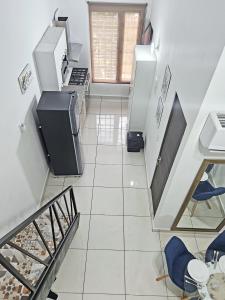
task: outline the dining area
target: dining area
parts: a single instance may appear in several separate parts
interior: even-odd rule
[[[180,299],[185,300],[225,300],[225,231],[223,231],[210,243],[205,251],[201,251],[197,253],[191,253],[181,239],[174,235],[168,242],[164,250],[167,268],[167,274],[164,274],[156,278],[156,281],[166,280],[169,277],[173,284],[181,290],[183,295]]]

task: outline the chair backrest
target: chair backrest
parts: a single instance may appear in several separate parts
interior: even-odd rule
[[[210,173],[214,166],[214,164],[209,164],[206,169],[205,171],[208,175]]]
[[[223,232],[219,234],[209,246],[206,252],[208,252],[210,250],[215,250],[225,252],[225,229]]]
[[[207,180],[205,181],[200,181],[197,187],[196,188],[195,192],[194,192],[193,196],[196,195],[202,194],[204,193],[211,192],[215,189]]]
[[[190,260],[195,258],[187,249],[185,245],[182,241],[182,240],[175,236],[170,239],[165,248],[165,254],[168,268],[168,272],[171,279],[174,283],[182,289],[184,290],[184,276],[186,271],[187,265]]]
[[[223,187],[216,187],[216,188],[213,186],[207,181],[201,181],[198,185],[193,195],[191,196],[196,200],[200,201],[205,200],[207,200],[215,196],[220,195],[225,193],[225,188]]]

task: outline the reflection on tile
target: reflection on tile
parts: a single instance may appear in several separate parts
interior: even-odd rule
[[[123,146],[126,146],[127,144],[127,130],[123,130],[122,128],[121,133],[121,142]]]
[[[128,101],[122,101],[122,114],[124,115],[128,115]]]
[[[103,164],[122,164],[122,147],[120,146],[114,146],[98,145],[97,150],[97,154],[96,163]]]
[[[79,186],[93,186],[94,175],[95,165],[93,164],[85,164],[84,167],[83,175],[81,176],[71,176],[65,177],[65,181],[64,186],[70,186],[68,185]]]
[[[98,144],[107,145],[121,145],[122,143],[122,130],[118,129],[108,129],[100,128],[98,134]]]
[[[88,250],[87,259],[86,273],[84,289],[84,293],[95,293],[118,294],[125,294],[124,285],[124,255],[123,251],[96,250]]]
[[[121,120],[121,129],[125,130],[126,132],[128,128],[128,117],[124,115],[122,115]]]
[[[99,128],[106,129],[127,129],[127,124],[128,120],[127,116],[114,115],[110,114],[102,114],[100,115],[99,124]]]
[[[120,250],[124,250],[123,243],[123,217],[121,216],[110,216],[92,215],[91,218],[90,228],[89,241],[88,248],[91,249],[105,249]]]
[[[137,165],[141,165],[144,166],[144,155],[143,151],[137,152],[127,152],[127,147],[123,147],[123,164]]]
[[[85,128],[98,128],[99,122],[99,116],[98,114],[94,115],[96,114],[87,114],[86,117],[84,125]]]
[[[113,101],[107,100],[109,101],[102,101],[101,106],[101,114],[106,114],[121,115],[121,102],[119,101]]]
[[[124,191],[124,213],[125,215],[144,216],[150,216],[149,202],[147,189],[141,189],[125,188]]]
[[[142,188],[146,188],[147,186],[146,178],[145,167],[144,166],[140,166],[124,165],[123,168],[123,179],[124,187]]]
[[[88,164],[90,163],[92,163],[90,164],[95,163],[97,148],[97,146],[95,145],[84,145],[82,146],[83,150],[84,158],[84,163]]]
[[[60,268],[59,272],[57,276],[57,279],[53,286],[57,293],[58,292],[82,293],[83,289],[84,272],[85,268],[86,250],[69,249],[65,258]]]
[[[81,143],[85,145],[85,144],[88,145],[96,145],[97,143],[97,129],[93,129],[85,128],[82,130]]]
[[[160,245],[159,234],[158,232],[153,232],[152,230],[151,221],[149,217],[140,217],[126,216],[124,219],[125,244],[125,249],[128,250],[154,251],[161,251]]]
[[[97,214],[116,215],[123,215],[123,195],[122,188],[112,188],[94,187],[93,193],[92,210],[92,214]]]
[[[87,113],[90,114],[100,114],[100,107],[101,101],[99,99],[95,99],[93,98],[87,101]]]
[[[82,214],[90,214],[91,207],[92,193],[92,187],[75,187],[73,188],[78,212],[80,212]]]
[[[128,251],[125,255],[126,288],[127,294],[136,295],[148,295],[163,296],[167,296],[165,281],[156,282],[155,278],[159,276],[159,274],[164,274],[163,262],[161,252],[150,252],[132,251]]]
[[[111,187],[122,187],[122,166],[120,165],[103,165],[97,164],[96,166],[95,175],[94,186]]]

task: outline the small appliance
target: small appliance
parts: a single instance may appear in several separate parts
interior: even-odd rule
[[[208,116],[200,135],[200,142],[202,146],[210,151],[225,151],[225,112],[211,112]]]

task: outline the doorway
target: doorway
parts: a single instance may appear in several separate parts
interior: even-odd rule
[[[160,151],[157,161],[157,165],[156,167],[151,185],[152,198],[154,215],[155,215],[158,207],[166,184],[178,150],[183,136],[186,128],[187,124],[177,93],[176,93],[169,119],[163,140]]]

